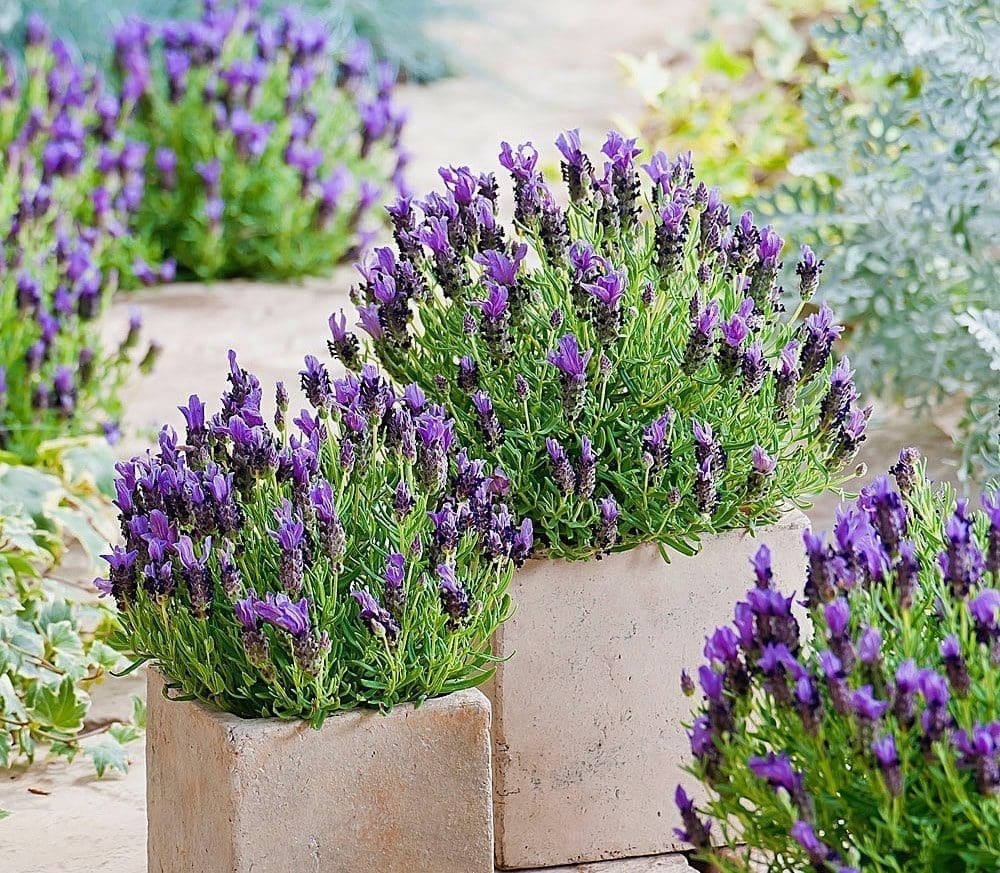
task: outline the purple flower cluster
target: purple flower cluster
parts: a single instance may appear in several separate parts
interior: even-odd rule
[[[148,161],[161,189],[144,215],[167,245],[180,230],[172,225],[194,213],[204,216],[211,236],[238,219],[244,229],[249,216],[254,218],[261,234],[276,234],[288,211],[303,211],[311,217],[309,230],[330,245],[332,234],[350,232],[362,240],[368,235],[358,227],[381,193],[381,176],[403,194],[406,157],[399,144],[406,116],[392,101],[395,71],[375,61],[364,43],[335,52],[324,25],[286,9],[275,20],[262,16],[256,0],[205,1],[200,19],[160,22],[129,20],[115,34],[115,66],[121,81],[123,108],[151,147]],[[190,123],[191,103],[195,103],[218,142],[207,154],[177,127]],[[247,173],[258,176],[281,202],[267,211],[258,186],[247,186]],[[293,263],[272,263],[270,272],[296,273]],[[219,265],[218,270],[251,269],[251,261]],[[207,267],[185,262],[184,266],[202,276]],[[243,241],[241,253],[226,252],[232,258],[249,258]],[[341,247],[335,258],[357,251],[354,247]],[[195,256],[179,246],[180,258]],[[395,163],[384,169],[385,155]],[[290,176],[296,185],[281,187]]]
[[[997,494],[983,496],[983,514],[973,514],[967,501],[958,501],[952,513],[935,518],[911,450],[905,450],[897,467],[904,471],[902,497],[883,476],[863,491],[856,505],[839,512],[831,543],[807,531],[805,540],[808,568],[804,597],[816,631],[811,642],[801,637],[791,598],[777,591],[769,550],[763,545],[753,560],[756,585],[736,607],[734,626],[720,628],[707,638],[699,676],[705,702],[689,733],[696,770],[710,788],[754,777],[775,792],[778,809],[790,802],[796,820],[789,834],[816,870],[846,869],[841,838],[828,845],[821,835],[838,826],[835,808],[820,815],[819,797],[828,808],[832,791],[853,799],[856,789],[878,796],[880,790],[919,810],[929,785],[952,779],[951,772],[967,773],[969,790],[988,797],[1000,793],[1000,721],[996,717],[995,682],[1000,663],[1000,573],[983,558],[1000,530]],[[683,838],[707,852],[709,823],[701,822],[683,791],[677,800],[685,825]],[[833,768],[820,771],[807,742],[795,737],[813,737],[823,756],[834,755]],[[755,724],[753,741],[741,725]],[[919,491],[919,502],[911,506],[906,498]],[[694,690],[686,673],[681,683]]]
[[[821,489],[859,448],[869,412],[858,408],[849,365],[834,367],[833,346],[842,330],[825,307],[801,323],[784,318],[777,279],[784,242],[770,226],[758,227],[748,212],[734,224],[718,192],[696,182],[690,153],[671,159],[659,152],[640,166],[638,142],[612,131],[593,160],[583,150],[579,132],[571,129],[556,140],[571,205],[564,207],[542,174],[538,151],[530,144],[502,143],[498,160],[512,180],[515,219],[510,227],[500,225],[496,178],[461,165],[440,168],[444,189],[418,200],[404,197],[388,208],[396,247],[377,250],[361,269],[363,281],[351,294],[369,350],[401,381],[417,380],[430,395],[455,408],[458,432],[496,458],[523,457],[522,512],[536,512],[541,502],[528,496],[535,487],[561,494],[559,529],[582,555],[583,513],[596,530],[599,498],[611,495],[624,512],[623,541],[634,544],[676,527],[710,529],[716,521],[766,517],[808,480]],[[334,317],[331,349],[350,370],[359,367],[358,340],[342,313]],[[720,453],[696,454],[697,468],[689,470],[694,418],[715,423]],[[572,460],[573,447],[584,435],[602,448],[602,463],[581,477]],[[740,469],[728,469],[721,444],[737,446]],[[815,255],[804,251],[802,270],[819,281]],[[802,457],[805,450],[809,475],[791,474],[793,459]],[[833,369],[826,401],[813,383]],[[731,412],[748,408],[750,423],[734,422]],[[643,199],[643,172],[651,184]]]
[[[64,43],[50,38],[39,18],[30,17],[25,77],[19,76],[10,57],[0,58],[0,78],[5,82],[0,110],[8,125],[2,158],[6,172],[20,184],[3,222],[3,286],[0,290],[0,323],[9,324],[0,353],[0,447],[30,458],[41,441],[60,435],[101,430],[115,434],[115,421],[100,421],[100,416],[116,414],[113,385],[120,383],[138,344],[140,321],[134,315],[127,337],[116,352],[102,349],[97,321],[125,270],[124,280],[131,280],[130,261],[143,251],[143,244],[129,233],[133,216],[144,194],[144,146],[124,136],[119,101],[105,90],[99,78],[76,65]],[[168,263],[158,272],[138,258],[140,280],[154,282],[172,267]]]
[[[116,498],[124,543],[106,556],[110,575],[97,583],[102,592],[112,595],[125,616],[146,610],[185,609],[210,632],[237,622],[248,660],[266,676],[274,674],[276,652],[286,650],[305,675],[318,676],[339,632],[322,605],[332,584],[342,584],[357,606],[351,620],[392,645],[405,625],[407,604],[422,572],[438,576],[440,610],[453,630],[464,623],[482,595],[484,581],[527,559],[533,546],[531,522],[517,523],[504,501],[509,480],[455,446],[452,422],[413,384],[398,394],[372,365],[333,381],[320,361],[309,357],[302,376],[313,411],[302,410],[289,434],[283,423],[272,431],[261,412],[262,392],[258,379],[241,368],[231,351],[229,381],[219,412],[209,418],[196,395],[181,410],[187,429],[182,439],[167,425],[159,434],[159,450],[117,465]],[[387,500],[387,515],[394,514],[409,538],[386,556],[380,542],[388,535],[374,500]],[[427,508],[416,525],[408,521],[419,501]],[[373,553],[376,569],[363,572]]]

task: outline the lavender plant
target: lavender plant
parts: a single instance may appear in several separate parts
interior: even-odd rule
[[[603,147],[603,173],[583,151],[576,130],[558,137],[570,205],[563,209],[538,170],[538,154],[530,145],[504,146],[499,159],[514,178],[514,228],[506,231],[497,215],[498,185],[493,175],[453,166],[439,171],[448,189],[417,202],[404,197],[390,209],[397,247],[380,249],[361,269],[363,284],[353,292],[368,344],[389,372],[403,382],[413,381],[454,412],[459,435],[513,476],[516,511],[533,519],[541,548],[550,556],[580,559],[652,541],[691,554],[702,534],[774,521],[781,511],[830,486],[863,439],[868,410],[857,409],[849,362],[834,363],[831,348],[841,330],[825,306],[800,323],[797,317],[817,287],[823,262],[804,247],[799,265],[799,303],[787,314],[776,277],[784,244],[771,227],[757,228],[749,211],[734,224],[717,191],[695,182],[690,155],[654,154],[642,170],[651,181],[647,201],[641,196],[636,143],[612,131]],[[331,317],[331,350],[350,370],[360,367],[360,343],[342,312]]]
[[[260,16],[253,0],[223,5],[206,0],[200,20],[156,23],[130,19],[115,35],[115,56],[132,133],[147,144],[146,167],[157,183],[144,200],[138,222],[145,233],[175,258],[183,271],[204,278],[231,276],[284,277],[326,273],[342,259],[364,247],[370,234],[362,224],[370,208],[391,185],[401,190],[405,155],[398,146],[405,116],[391,102],[395,72],[385,64],[376,64],[364,43],[335,55],[322,25],[286,10],[275,23]]]
[[[117,432],[118,394],[139,344],[139,321],[136,315],[117,350],[103,346],[97,320],[108,304],[121,270],[131,270],[133,257],[143,251],[128,231],[129,220],[142,195],[141,146],[125,138],[117,125],[119,104],[73,64],[58,40],[50,43],[42,23],[32,18],[26,51],[28,73],[23,85],[5,64],[5,85],[0,91],[0,135],[5,183],[0,200],[0,227],[3,231],[0,288],[0,451],[32,463],[46,440],[104,430],[112,439]],[[144,363],[150,366],[155,350],[145,354]]]
[[[831,543],[809,532],[804,535],[808,568],[802,593],[815,631],[811,640],[802,632],[789,595],[774,588],[766,545],[753,558],[755,585],[736,607],[734,627],[722,627],[707,638],[699,680],[704,697],[691,728],[692,773],[708,790],[705,821],[682,787],[676,791],[685,833],[709,868],[724,873],[754,869],[773,871],[995,871],[1000,861],[1000,698],[1000,492],[987,490],[980,512],[945,488],[934,493],[913,450],[904,450],[894,469],[898,490],[884,476],[863,490],[857,505],[839,512]],[[710,847],[712,822],[718,824],[723,842],[745,844],[725,851]],[[682,681],[693,694],[693,682],[685,676]]]
[[[139,661],[152,661],[166,674],[171,687],[240,715],[309,719],[316,726],[336,710],[422,700],[480,683],[490,672],[489,637],[510,610],[506,589],[515,564],[524,560],[531,547],[531,522],[517,524],[504,501],[509,481],[458,446],[453,422],[414,385],[397,394],[372,366],[333,382],[318,359],[307,357],[301,383],[312,408],[287,423],[287,393],[279,384],[274,428],[261,416],[261,386],[230,354],[230,384],[218,413],[209,419],[197,396],[182,408],[188,431],[182,441],[167,427],[160,434],[159,453],[119,465],[118,500],[124,542],[107,556],[111,573],[97,584],[117,600],[123,632],[119,644]]]

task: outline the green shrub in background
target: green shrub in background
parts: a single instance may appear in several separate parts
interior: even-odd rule
[[[741,202],[787,177],[788,160],[807,145],[807,126],[799,105],[800,92],[812,69],[822,61],[808,29],[816,20],[846,10],[846,0],[716,0],[711,7],[712,30],[698,34],[692,46],[688,39],[670,48],[667,59],[655,52],[640,58],[626,55],[619,58],[631,83],[641,94],[648,109],[637,126],[651,146],[672,152],[690,149],[699,156],[699,173],[709,183],[720,187],[725,197]]]
[[[830,254],[824,295],[853,328],[847,339],[865,386],[901,401],[916,401],[926,409],[955,394],[966,400],[966,414],[960,426],[964,469],[1000,470],[1000,250],[1000,199],[997,192],[1000,161],[1000,10],[992,0],[882,0],[856,4],[849,13],[817,33],[830,60],[829,72],[818,74],[803,93],[810,147],[790,162],[796,178],[770,198],[778,227],[799,229]]]
[[[279,278],[329,273],[335,264],[365,246],[369,232],[362,224],[379,199],[402,187],[404,156],[398,146],[405,116],[391,101],[396,72],[384,64],[376,65],[366,44],[335,51],[322,23],[288,11],[273,19],[260,16],[251,0],[218,4],[207,0],[198,21],[148,22],[132,18],[115,33],[115,65],[121,81],[123,112],[131,121],[130,132],[149,146],[146,158],[150,181],[136,224],[186,271],[203,279],[233,276]]]
[[[411,78],[425,82],[451,73],[450,49],[431,35],[432,24],[442,19],[468,15],[479,0],[299,0],[298,4],[311,15],[321,18],[328,32],[341,44],[359,36],[369,42],[380,59],[387,60]],[[106,66],[111,60],[112,32],[130,16],[151,20],[194,18],[200,13],[200,0],[32,0],[0,0],[0,43],[15,52],[19,51],[29,15],[34,12],[44,17],[79,57]],[[262,11],[274,14],[289,5],[285,0],[263,0]]]

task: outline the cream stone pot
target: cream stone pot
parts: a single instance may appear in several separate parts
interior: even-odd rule
[[[414,706],[397,706],[388,716],[372,711],[350,711],[331,716],[319,731],[300,721],[240,718],[197,703],[166,700],[162,695],[163,679],[151,669],[148,682],[147,776],[149,873],[480,873],[493,873],[490,743],[490,704],[479,690],[465,690]]]
[[[646,545],[596,561],[531,560],[515,574],[510,590],[516,612],[494,635],[494,654],[503,660],[485,690],[493,705],[495,857],[498,867],[532,868],[671,852],[685,847],[672,831],[681,824],[672,800],[677,782],[693,783],[680,768],[690,759],[689,741],[682,723],[690,721],[694,701],[681,694],[679,679],[682,668],[699,666],[706,636],[718,626],[732,622],[734,606],[753,583],[750,559],[762,542],[770,546],[776,587],[789,592],[803,579],[802,532],[809,526],[806,517],[796,510],[752,535],[740,529],[703,539],[701,551],[693,557],[675,555],[666,564],[655,545]]]

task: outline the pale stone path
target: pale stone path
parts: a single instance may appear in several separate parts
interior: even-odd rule
[[[491,5],[487,18],[447,26],[466,58],[467,74],[423,88],[407,85],[401,98],[413,109],[407,143],[415,155],[410,178],[419,193],[438,185],[437,166],[452,163],[495,169],[498,141],[532,141],[551,158],[550,144],[560,130],[579,126],[592,150],[616,117],[636,117],[639,102],[622,82],[613,53],[642,53],[665,43],[668,33],[691,32],[702,22],[705,4],[697,0],[513,0]],[[294,384],[303,354],[324,352],[327,315],[344,304],[353,276],[344,268],[331,279],[286,286],[241,282],[214,286],[180,285],[141,292],[114,305],[108,329],[117,333],[131,304],[142,306],[149,329],[166,347],[156,372],[129,392],[127,426],[140,432],[122,446],[123,453],[142,448],[160,423],[181,424],[175,407],[195,391],[213,403],[224,383],[226,350],[238,348],[242,365],[258,373],[266,387],[279,378]],[[0,872],[5,873],[145,873],[145,759],[141,742],[131,748],[132,770],[128,775],[94,780],[88,762],[39,764],[27,772],[0,775],[0,807],[14,813],[0,824]],[[935,460],[946,453],[944,437],[933,427],[886,414],[863,453],[873,472],[885,469],[900,444],[916,444]],[[140,678],[113,681],[96,691],[94,721],[127,715],[129,694],[142,690]],[[645,858],[562,869],[587,873],[658,873],[687,869],[682,858]],[[810,514],[818,527],[829,527],[836,501],[826,498]],[[949,476],[952,468],[936,461],[934,475]],[[80,571],[81,581],[94,575]]]

